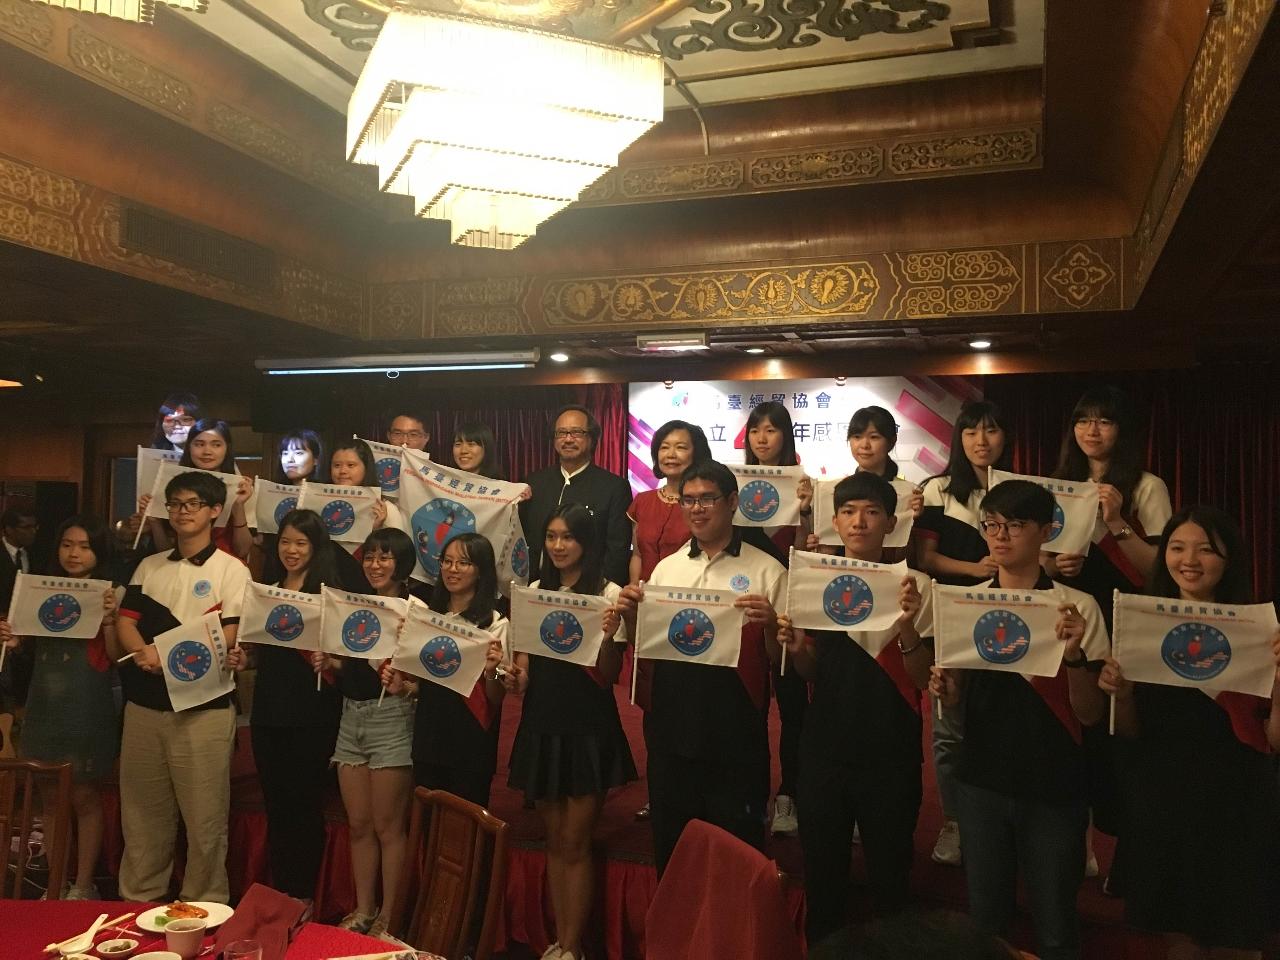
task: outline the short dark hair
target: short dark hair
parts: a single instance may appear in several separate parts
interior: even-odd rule
[[[1181,510],[1170,519],[1161,532],[1155,564],[1146,590],[1152,596],[1178,598],[1180,591],[1169,572],[1165,559],[1168,545],[1174,531],[1184,523],[1193,523],[1201,527],[1208,536],[1214,551],[1226,561],[1222,578],[1214,590],[1214,601],[1220,603],[1243,604],[1252,602],[1253,596],[1251,585],[1251,564],[1240,528],[1233,518],[1217,507],[1206,505],[1194,505]]]
[[[661,445],[672,432],[683,430],[689,434],[693,446],[692,463],[705,459],[711,459],[712,456],[707,438],[701,427],[676,418],[665,423],[654,432],[651,444],[651,458],[655,478],[661,478],[662,474],[658,463]]]
[[[778,466],[794,466],[799,463],[795,447],[794,427],[791,415],[783,403],[776,401],[768,401],[755,406],[749,413],[745,428],[748,433],[762,421],[767,419],[778,430],[785,435],[779,457]],[[752,449],[748,438],[745,444],[745,463],[750,464],[758,464],[758,459]]]
[[[842,505],[851,501],[871,501],[882,505],[888,515],[896,514],[897,494],[891,483],[882,477],[865,471],[861,471],[840,480],[836,485],[833,494],[833,510],[838,512]]]
[[[450,545],[457,542],[462,549],[465,557],[476,567],[478,576],[474,595],[469,606],[461,614],[462,618],[485,630],[493,623],[498,592],[498,578],[494,549],[487,537],[477,533],[460,533],[449,538],[441,548],[439,556],[441,560]],[[450,596],[444,578],[440,575],[432,589],[428,605],[434,612],[443,613],[448,612]]]
[[[413,542],[407,534],[395,527],[383,527],[370,533],[361,548],[366,555],[373,550],[392,554],[395,564],[392,579],[403,584],[409,579],[415,568],[416,554]]]
[[[852,416],[847,429],[847,439],[851,440],[857,435],[865,432],[871,426],[889,441],[888,450],[891,451],[895,448],[898,437],[898,426],[891,412],[881,406],[873,405],[858,409]],[[898,473],[897,463],[890,457],[886,457],[886,479],[894,479]]]
[[[289,446],[298,446],[310,452],[314,460],[313,472],[307,479],[316,482],[323,482],[327,473],[322,440],[317,432],[308,428],[297,428],[283,435],[277,446],[277,456],[272,470],[282,483],[288,482],[280,463],[280,456]]]
[[[166,485],[164,493],[166,500],[171,499],[178,491],[185,491],[194,494],[203,501],[211,505],[224,506],[227,496],[227,486],[210,473],[191,471],[175,475]]]
[[[718,461],[709,458],[699,461],[695,461],[685,472],[680,481],[680,489],[682,493],[686,484],[694,480],[703,480],[715,484],[721,495],[737,494],[739,488],[736,477],[730,469]]]
[[[330,461],[335,454],[343,450],[352,450],[356,453],[364,468],[363,486],[379,486],[375,464],[371,449],[365,440],[357,438],[338,441],[330,453]]]
[[[56,529],[53,542],[55,549],[54,558],[51,565],[51,574],[57,576],[65,576],[66,572],[61,566],[57,556],[57,549],[68,530],[74,527],[79,527],[85,531],[95,558],[95,564],[91,574],[93,578],[110,579],[113,568],[114,550],[114,539],[110,529],[104,520],[92,514],[78,514],[70,517],[62,522]]]
[[[1052,493],[1038,484],[1027,480],[1011,479],[999,483],[984,496],[979,509],[984,513],[998,513],[1007,520],[1019,520],[1030,521],[1042,526],[1051,523],[1054,515],[1055,499]]]
[[[406,408],[401,407],[388,412],[385,418],[386,429],[389,430],[392,422],[397,418],[402,416],[413,420],[419,423],[422,427],[424,433],[430,434],[430,421],[419,412],[410,410]]]
[[[234,454],[231,427],[225,420],[208,418],[197,420],[190,431],[179,462],[180,466],[193,467],[194,463],[192,459],[192,442],[203,432],[215,432],[223,439],[226,445],[225,455],[219,468],[219,472],[228,473],[234,473]]]
[[[339,548],[332,543],[326,526],[318,513],[309,509],[295,509],[288,512],[278,524],[277,553],[279,536],[287,528],[293,528],[307,538],[312,548],[312,556],[307,567],[301,593],[319,594],[322,584],[336,585],[341,581],[334,551]]]
[[[597,446],[602,433],[602,429],[598,421],[588,408],[580,404],[566,404],[556,411],[553,421],[553,426],[566,412],[580,412],[585,416],[587,423],[587,431],[592,443],[592,450]]]
[[[20,505],[14,505],[5,509],[0,515],[0,529],[6,529],[18,526],[20,519],[26,517],[38,519],[38,515],[32,506]]]

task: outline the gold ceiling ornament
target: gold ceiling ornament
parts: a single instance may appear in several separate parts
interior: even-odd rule
[[[621,43],[643,33],[652,25],[663,21],[688,4],[690,0],[346,0],[341,6],[383,18],[393,11],[434,11],[478,17],[508,23],[515,23],[602,42]],[[331,6],[325,0],[303,0],[309,5]],[[325,21],[332,29],[331,18],[326,16]]]
[[[450,220],[455,244],[511,250],[534,234],[537,226],[574,201],[584,189],[617,164],[618,154],[662,118],[664,72],[661,58],[647,51],[592,42],[520,26],[397,6],[387,16],[348,104],[347,160],[377,166],[381,190],[410,196],[419,217]]]
[[[206,13],[209,0],[30,0],[51,6],[77,12],[94,13],[112,18],[147,24],[153,23],[157,7],[163,6],[194,13]]]

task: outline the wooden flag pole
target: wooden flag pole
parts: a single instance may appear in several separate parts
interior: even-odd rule
[[[316,692],[320,693],[322,689],[323,679],[323,668],[316,672]],[[323,591],[325,584],[321,581],[320,588],[322,601],[321,612],[321,642],[323,645]]]
[[[1114,736],[1116,731],[1116,697],[1110,697],[1109,718],[1109,734]]]
[[[638,635],[632,639],[633,647],[632,675],[631,679],[630,700],[631,704],[635,706],[636,700],[639,655],[638,657]],[[644,586],[644,581],[639,581],[638,585],[642,591]],[[638,610],[637,612],[637,625],[636,633],[639,634],[638,625]]]
[[[129,653],[117,659],[116,664],[122,663],[128,660],[131,660],[138,656],[141,651]]]

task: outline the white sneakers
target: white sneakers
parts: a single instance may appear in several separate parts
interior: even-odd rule
[[[577,957],[565,950],[557,942],[551,944],[541,956],[540,960],[585,960],[585,953]]]
[[[951,866],[959,866],[962,862],[959,827],[955,820],[945,820],[931,855],[932,860],[940,864]]]
[[[771,828],[773,834],[778,835],[795,836],[798,832],[798,823],[794,801],[791,797],[780,793],[775,799]]]

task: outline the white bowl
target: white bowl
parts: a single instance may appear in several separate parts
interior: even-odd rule
[[[95,949],[100,956],[114,960],[130,956],[139,947],[139,941],[131,938],[118,938],[104,941],[98,944]]]
[[[179,953],[167,951],[151,951],[146,953],[134,955],[133,960],[183,960]]]

